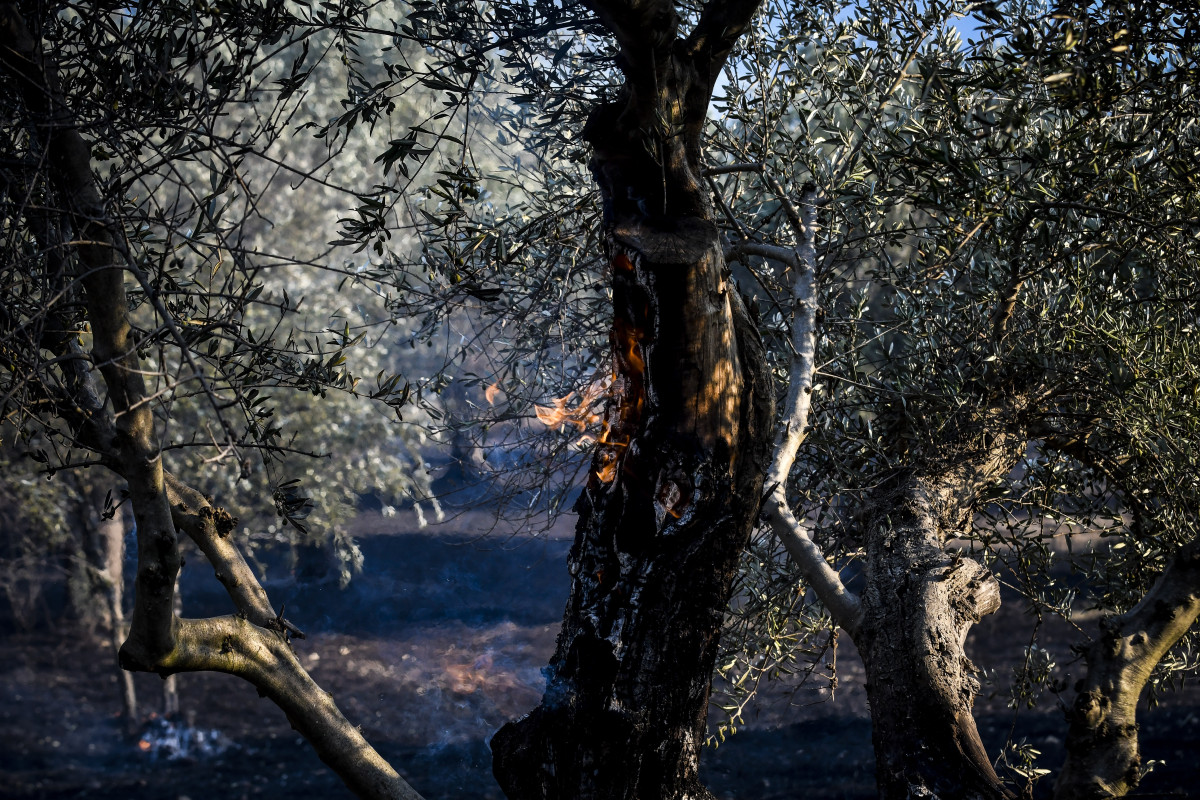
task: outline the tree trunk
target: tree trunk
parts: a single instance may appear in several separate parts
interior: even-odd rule
[[[114,655],[119,654],[121,645],[126,635],[126,624],[124,610],[124,540],[125,526],[119,511],[110,519],[100,519],[99,533],[103,548],[107,589],[105,596],[111,622],[109,633]],[[122,706],[127,728],[132,730],[138,723],[136,691],[132,673],[118,668],[122,697]]]
[[[670,2],[592,4],[623,46],[620,61],[628,80],[619,102],[595,109],[584,132],[595,151],[590,165],[604,199],[613,292],[613,391],[588,483],[577,507],[580,517],[568,564],[573,583],[542,703],[530,715],[501,729],[492,740],[494,772],[509,798],[621,798],[653,800],[712,797],[696,777],[718,639],[739,557],[758,513],[772,432],[773,392],[757,337],[728,279],[722,248],[700,181],[699,141],[717,60],[725,58],[716,34],[736,39],[753,10],[753,4],[739,8],[745,19],[724,18],[739,4],[710,4],[689,40],[676,40],[677,18]]]
[[[865,665],[880,797],[888,800],[904,798],[987,799],[1010,797],[994,771],[980,741],[971,709],[979,686],[963,647],[970,626],[1000,606],[999,586],[993,576],[975,561],[946,554],[938,505],[959,492],[946,490],[930,479],[904,473],[877,491],[866,533],[866,587],[862,595],[862,624],[854,640]]]
[[[89,474],[86,478],[72,475],[69,479],[77,496],[74,504],[74,525],[80,532],[86,572],[86,594],[75,601],[81,604],[80,619],[87,626],[105,630],[113,649],[114,663],[120,677],[122,708],[126,726],[131,732],[137,727],[138,719],[135,684],[130,673],[116,666],[118,652],[127,634],[124,610],[124,527],[119,510],[112,518],[105,518],[102,514],[110,481],[102,480],[98,483],[93,480],[96,476]]]
[[[1066,716],[1070,726],[1066,741],[1067,758],[1055,784],[1055,800],[1097,800],[1123,796],[1138,785],[1141,775],[1141,760],[1137,738],[1136,707],[1143,688],[1157,664],[1200,616],[1200,543],[1192,542],[1177,555],[1142,601],[1127,613],[1104,621],[1101,634],[1086,650],[1087,674],[1076,686],[1076,697]]]
[[[179,717],[180,710],[179,691],[178,686],[179,678],[177,674],[171,674],[163,677],[162,692],[162,713],[164,717],[175,719]],[[182,618],[183,611],[179,577],[177,575],[175,584],[173,606],[174,615],[178,618]]]

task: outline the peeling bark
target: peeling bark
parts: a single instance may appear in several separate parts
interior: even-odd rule
[[[1137,735],[1136,708],[1139,697],[1156,665],[1200,616],[1200,544],[1193,542],[1176,554],[1153,587],[1131,611],[1103,622],[1101,634],[1086,651],[1087,674],[1076,686],[1076,698],[1066,714],[1070,726],[1066,741],[1067,758],[1055,784],[1055,800],[1096,800],[1124,796],[1138,785],[1142,774]]]
[[[719,633],[739,559],[757,515],[768,455],[774,398],[758,337],[730,284],[715,223],[700,181],[700,133],[718,67],[754,11],[755,3],[709,3],[691,37],[676,38],[678,19],[670,2],[593,2],[592,6],[623,47],[619,60],[627,79],[620,101],[593,111],[584,134],[595,152],[590,166],[602,193],[613,274],[615,395],[608,411],[609,435],[595,456],[568,565],[574,580],[542,702],[530,715],[501,729],[493,738],[494,773],[510,799],[636,798],[655,800],[711,797],[696,775]]]

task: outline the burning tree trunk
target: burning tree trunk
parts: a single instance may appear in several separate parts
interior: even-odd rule
[[[622,47],[618,61],[627,79],[620,100],[593,111],[584,134],[595,150],[591,168],[604,197],[614,304],[612,335],[614,374],[604,434],[597,446],[569,562],[573,583],[543,702],[530,715],[501,729],[492,740],[495,774],[510,798],[708,798],[696,775],[719,632],[738,561],[758,512],[771,432],[773,398],[757,336],[730,284],[717,231],[700,180],[700,136],[713,84],[724,59],[754,12],[756,2],[709,3],[690,37],[677,38],[678,18],[671,2],[592,2],[592,6]]]

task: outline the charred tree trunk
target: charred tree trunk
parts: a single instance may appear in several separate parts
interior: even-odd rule
[[[1100,637],[1086,650],[1087,674],[1076,686],[1076,697],[1066,716],[1070,726],[1066,741],[1067,759],[1055,785],[1055,800],[1098,800],[1123,796],[1136,787],[1141,779],[1141,760],[1137,737],[1136,708],[1139,697],[1156,665],[1200,616],[1200,544],[1193,542],[1176,556],[1146,596],[1126,614],[1104,621]]]
[[[640,798],[647,800],[712,797],[698,782],[697,771],[720,628],[740,554],[757,516],[772,432],[773,393],[757,337],[732,288],[700,178],[700,133],[717,68],[753,12],[754,4],[711,4],[687,40],[676,38],[678,21],[671,3],[596,3],[592,5],[618,39],[627,82],[619,102],[594,110],[584,134],[595,150],[591,168],[604,197],[614,303],[612,335],[614,377],[605,438],[597,448],[569,561],[573,584],[542,704],[528,716],[501,729],[492,740],[495,775],[510,798]]]
[[[877,492],[866,534],[866,588],[862,594],[863,620],[855,639],[866,670],[880,798],[992,799],[1012,796],[1002,787],[981,743],[971,710],[979,685],[963,647],[969,626],[1000,607],[999,584],[985,568],[971,559],[948,555],[938,507],[948,496],[935,481],[907,473]]]

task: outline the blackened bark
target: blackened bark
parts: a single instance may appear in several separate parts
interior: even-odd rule
[[[880,798],[994,799],[1011,796],[1001,785],[982,746],[971,710],[979,685],[963,646],[969,626],[1000,607],[999,587],[994,577],[974,560],[946,554],[938,505],[958,493],[943,491],[936,480],[903,473],[877,492],[866,535],[866,588],[862,595],[863,623],[855,639],[866,670]]]
[[[494,772],[509,798],[620,798],[654,800],[712,797],[696,777],[719,634],[738,560],[757,516],[772,435],[773,395],[759,340],[728,281],[721,245],[700,180],[700,134],[712,84],[713,60],[728,53],[727,40],[699,35],[710,26],[726,36],[753,13],[753,4],[740,4],[745,19],[721,27],[703,20],[689,41],[674,38],[677,22],[671,3],[593,4],[622,44],[621,63],[628,80],[619,102],[594,110],[584,134],[595,150],[591,168],[604,197],[614,301],[613,342],[614,379],[606,432],[578,507],[580,518],[569,562],[573,583],[542,703],[530,715],[501,729],[492,740]]]

